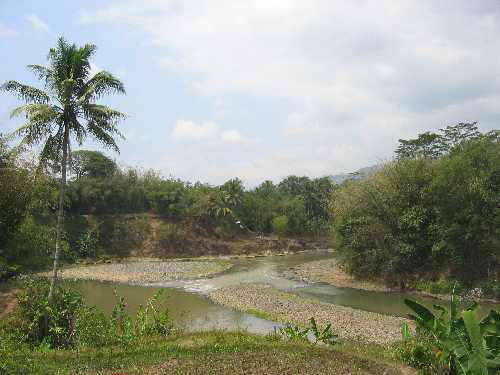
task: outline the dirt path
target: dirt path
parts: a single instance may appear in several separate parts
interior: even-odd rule
[[[9,289],[7,290],[0,290],[0,319],[4,318],[12,312],[15,308],[17,304],[17,300],[15,294],[19,291],[16,289]]]

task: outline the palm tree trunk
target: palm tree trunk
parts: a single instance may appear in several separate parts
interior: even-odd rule
[[[65,125],[65,128],[63,142],[63,152],[61,164],[61,179],[59,193],[59,204],[57,221],[56,236],[56,243],[54,255],[52,277],[49,292],[48,299],[49,303],[52,303],[53,295],[57,280],[57,275],[61,242],[61,237],[62,227],[64,219],[64,194],[66,182],[67,153],[68,149],[69,131],[69,127]]]

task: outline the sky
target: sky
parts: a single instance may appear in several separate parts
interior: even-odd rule
[[[119,126],[126,139],[119,141],[120,155],[105,151],[122,165],[160,171],[164,176],[218,184],[235,177],[241,178],[247,186],[254,186],[267,179],[277,181],[291,174],[315,177],[348,172],[390,160],[400,138],[414,138],[419,132],[432,131],[461,122],[478,121],[481,132],[499,128],[500,112],[500,2],[496,0],[343,1],[325,0],[94,0],[78,1],[0,0],[0,82],[12,79],[33,85],[40,85],[26,68],[27,64],[46,64],[47,53],[60,36],[75,44],[93,43],[99,48],[92,61],[92,71],[107,70],[124,82],[128,94],[108,98],[103,102],[129,115]],[[10,109],[21,103],[8,94],[0,92],[0,132],[8,133],[23,123],[9,118]],[[81,148],[100,147],[88,141]]]

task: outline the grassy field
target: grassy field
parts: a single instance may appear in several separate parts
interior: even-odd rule
[[[73,350],[48,350],[38,349],[34,351],[20,348],[3,351],[0,363],[0,374],[93,374],[112,375],[201,374],[349,374],[372,375],[407,374],[413,373],[393,362],[389,362],[375,351],[365,350],[354,351],[348,346],[341,345],[335,348],[313,346],[307,343],[283,341],[271,336],[265,337],[242,332],[225,332],[216,331],[187,334],[178,334],[166,339],[162,337],[151,337],[131,347],[106,347],[97,349]]]

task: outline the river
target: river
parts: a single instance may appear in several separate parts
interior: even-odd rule
[[[286,278],[282,273],[289,268],[310,261],[330,258],[335,255],[327,251],[317,251],[297,254],[230,260],[235,265],[230,269],[211,278],[192,280],[155,283],[140,286],[89,281],[79,281],[75,282],[89,303],[109,314],[115,303],[114,290],[126,299],[128,312],[134,313],[143,302],[161,288],[166,289],[168,297],[166,304],[175,323],[179,326],[188,330],[224,329],[231,330],[244,329],[256,333],[266,333],[273,330],[276,323],[212,303],[206,296],[208,292],[224,287],[235,286],[245,283],[263,283],[272,285],[276,289],[321,301],[394,316],[405,316],[409,312],[404,303],[404,298],[414,298],[430,306],[438,301],[430,298],[416,297],[408,293],[394,292],[372,292],[348,288],[341,288],[321,283],[307,284]],[[484,309],[494,307],[498,309],[499,305],[485,304]]]

